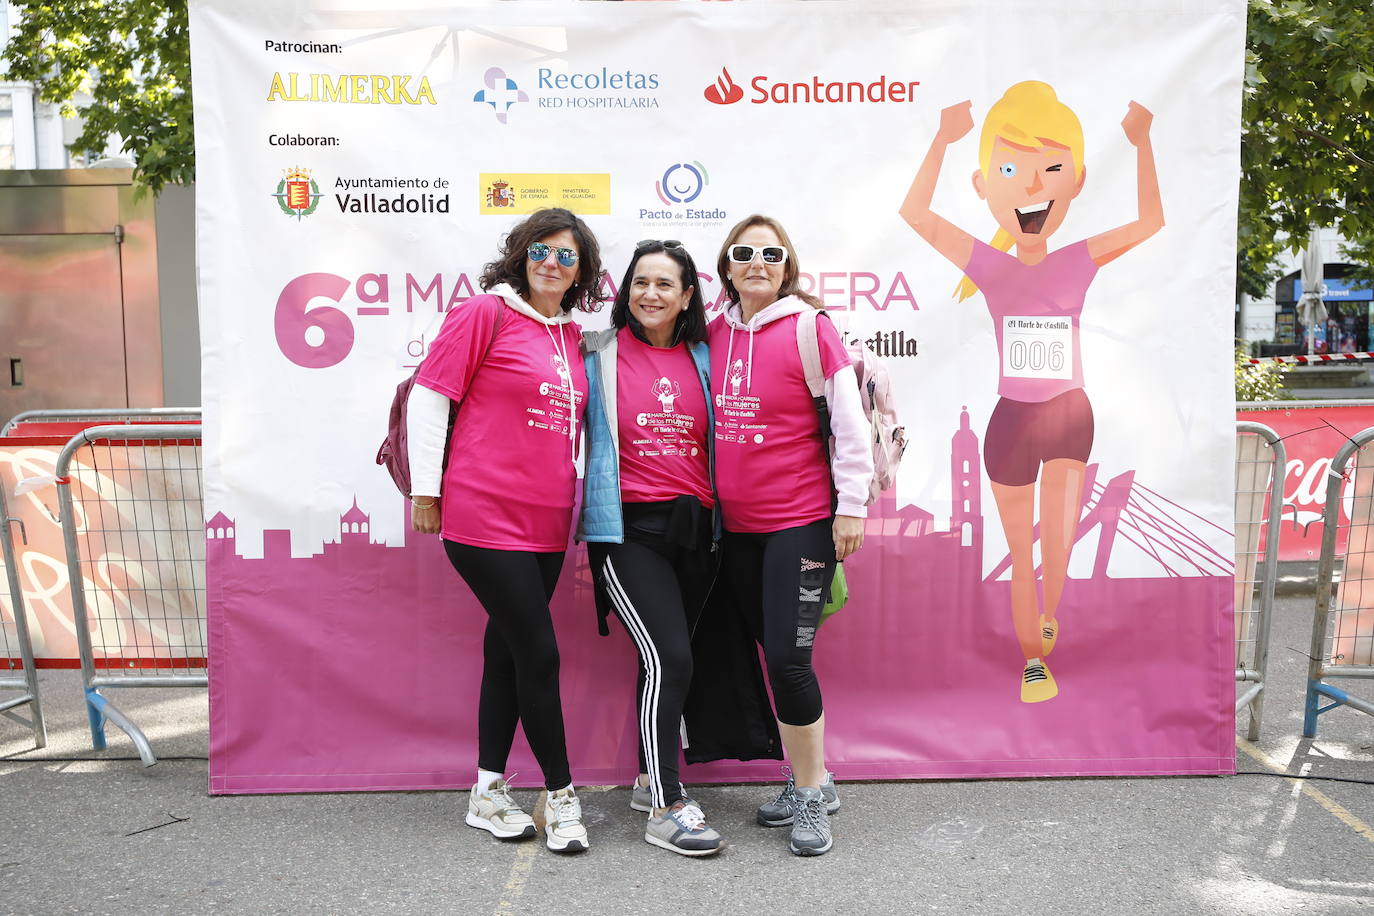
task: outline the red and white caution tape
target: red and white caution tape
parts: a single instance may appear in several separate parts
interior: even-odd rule
[[[1367,351],[1356,353],[1323,354],[1283,356],[1252,358],[1247,361],[1251,364],[1274,363],[1301,365],[1348,362],[1374,359],[1374,352]]]

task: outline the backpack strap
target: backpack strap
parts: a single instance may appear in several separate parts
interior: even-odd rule
[[[821,361],[816,325],[820,314],[819,309],[809,308],[799,314],[796,329],[798,350],[800,355],[808,388],[813,399],[823,397],[825,379]]]

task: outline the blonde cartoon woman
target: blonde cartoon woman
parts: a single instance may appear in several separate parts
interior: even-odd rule
[[[1084,388],[1080,346],[1080,317],[1088,287],[1098,269],[1153,235],[1165,224],[1149,132],[1152,113],[1132,100],[1121,126],[1136,151],[1138,215],[1129,223],[1050,252],[1048,243],[1086,182],[1083,130],[1077,117],[1044,82],[1028,81],[1014,84],[989,111],[979,141],[979,169],[972,175],[973,190],[987,203],[1000,228],[987,245],[932,211],[930,206],[947,147],[974,128],[969,100],[943,109],[937,133],[899,212],[922,238],[966,274],[956,293],[960,302],[981,291],[992,318],[1000,361],[999,396],[984,438],[985,464],[1012,558],[1011,607],[1014,629],[1025,660],[1021,678],[1021,700],[1030,704],[1054,698],[1059,690],[1046,662],[1061,632],[1057,615],[1082,504],[1085,469],[1094,436],[1093,412]],[[1034,554],[1037,484],[1044,605],[1040,603]]]

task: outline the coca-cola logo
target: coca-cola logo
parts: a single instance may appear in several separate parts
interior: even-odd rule
[[[707,100],[715,104],[725,105],[739,102],[743,97],[744,93],[742,88],[734,83],[727,69],[722,67],[721,76],[704,90],[704,95]]]

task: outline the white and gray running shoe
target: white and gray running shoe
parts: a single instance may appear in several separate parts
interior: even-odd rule
[[[497,779],[486,792],[479,792],[475,784],[470,792],[468,811],[465,820],[467,825],[486,830],[496,837],[502,839],[517,839],[534,837],[537,831],[532,818],[517,805],[509,793],[509,786],[505,779]]]
[[[573,789],[569,787],[555,792],[547,792],[544,812],[546,839],[546,844],[551,851],[566,853],[582,852],[589,848],[588,836],[583,821],[579,798]]]
[[[821,790],[805,787],[795,788],[795,811],[789,846],[792,853],[799,856],[815,856],[824,854],[831,849],[833,842],[829,818]]]
[[[645,813],[651,813],[653,808],[651,793],[649,787],[639,785],[637,780],[633,785],[630,803],[630,809]],[[683,785],[679,782],[682,800],[688,804],[695,805],[699,808],[702,807],[687,794]]]
[[[780,795],[772,801],[760,806],[756,813],[757,822],[762,826],[775,827],[792,825],[796,805],[796,788],[790,767],[783,767],[783,771],[787,778],[786,784]],[[841,808],[832,773],[827,772],[820,789],[824,801],[827,814],[835,814]]]
[[[647,821],[644,839],[651,844],[687,856],[706,856],[718,853],[724,844],[719,833],[707,825],[701,809],[691,801],[683,800],[675,803],[661,816],[650,816]]]

